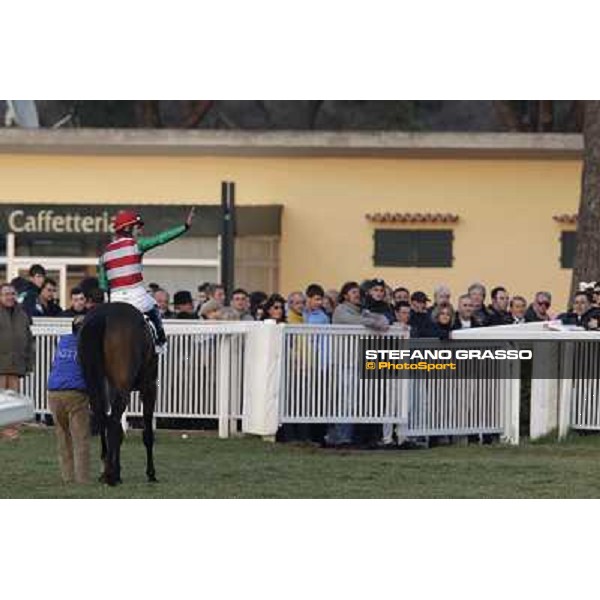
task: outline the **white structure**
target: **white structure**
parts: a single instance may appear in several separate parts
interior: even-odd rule
[[[577,327],[565,327],[555,322],[540,322],[526,324],[459,330],[453,332],[453,338],[463,340],[524,340],[561,342],[561,344],[537,344],[534,352],[531,387],[530,435],[534,439],[549,434],[558,429],[559,437],[564,437],[570,427],[582,429],[600,429],[599,391],[600,332],[586,331]],[[555,377],[547,377],[549,371],[554,373]]]
[[[396,424],[401,436],[498,434],[508,442],[518,443],[519,380],[514,378],[499,379],[498,373],[491,373],[488,380],[475,379],[451,380],[432,373],[425,378],[414,381],[398,378],[361,380],[358,375],[360,339],[397,337],[392,328],[387,334],[377,334],[362,328],[347,326],[304,326],[278,325],[268,322],[230,322],[166,321],[165,327],[169,341],[168,351],[160,360],[156,417],[218,419],[220,437],[227,437],[241,420],[243,432],[266,436],[273,436],[282,422]],[[37,412],[47,412],[46,383],[58,336],[70,331],[70,319],[35,319],[33,331],[36,342],[36,364],[34,373],[27,377],[22,386],[23,392],[34,399]],[[139,396],[133,394],[128,415],[142,415]]]
[[[33,402],[27,397],[10,390],[0,390],[0,427],[5,426],[31,420],[35,417]]]

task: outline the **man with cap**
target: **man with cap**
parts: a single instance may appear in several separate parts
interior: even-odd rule
[[[177,319],[199,319],[194,309],[193,299],[190,291],[185,290],[176,292],[174,296],[174,302],[175,314]]]
[[[154,299],[145,289],[142,272],[142,259],[145,252],[175,239],[187,231],[191,226],[195,208],[191,208],[184,224],[170,229],[151,237],[139,237],[144,224],[140,215],[132,210],[119,211],[114,220],[115,237],[107,246],[100,260],[99,273],[100,288],[109,292],[110,300],[124,302],[133,305],[149,317],[156,329],[158,346],[156,351],[160,351],[166,342],[166,338],[158,308]]]
[[[423,291],[415,291],[410,295],[411,312],[409,324],[413,327],[417,335],[417,337],[422,336],[423,332],[428,331],[430,327],[431,319],[427,309],[427,304],[429,299]]]
[[[386,287],[384,279],[375,278],[370,281],[367,290],[365,301],[365,309],[375,314],[381,314],[385,316],[389,324],[394,323],[396,319],[394,311],[390,304],[385,300],[386,296]]]

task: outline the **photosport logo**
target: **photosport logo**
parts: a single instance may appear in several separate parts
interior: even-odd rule
[[[359,353],[361,377],[367,379],[395,377],[406,378],[437,378],[476,379],[507,379],[520,378],[524,364],[531,368],[535,353],[535,343],[492,341],[475,342],[471,341],[408,340],[391,337],[362,339]],[[544,377],[551,376],[549,371]]]

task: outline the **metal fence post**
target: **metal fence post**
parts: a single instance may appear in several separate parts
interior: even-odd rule
[[[218,416],[218,424],[219,438],[225,438],[229,437],[230,422],[229,420],[230,414],[231,378],[231,336],[226,334],[220,337],[220,348],[219,352],[217,394]]]
[[[562,350],[561,363],[561,381],[559,393],[558,436],[560,440],[564,439],[567,435],[570,426],[571,404],[573,388],[573,366],[574,342],[566,342]]]

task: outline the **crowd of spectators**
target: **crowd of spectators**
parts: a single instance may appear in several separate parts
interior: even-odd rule
[[[426,337],[447,338],[452,330],[558,319],[564,324],[581,326],[587,329],[597,329],[600,325],[600,283],[591,285],[575,294],[566,311],[557,313],[552,310],[552,294],[548,291],[538,291],[529,303],[525,297],[511,294],[501,285],[492,288],[490,294],[482,283],[476,282],[454,298],[448,285],[439,285],[434,289],[431,300],[423,290],[411,290],[403,286],[391,287],[381,278],[361,282],[345,282],[339,290],[327,289],[316,283],[309,284],[305,290],[292,291],[285,297],[277,293],[269,295],[261,291],[249,292],[241,288],[234,289],[228,298],[222,285],[205,282],[198,286],[195,299],[189,290],[178,290],[172,295],[156,283],[150,283],[148,289],[154,298],[163,319],[220,320],[253,321],[271,319],[279,323],[324,325],[332,323],[361,324],[375,328],[400,327],[411,337]],[[59,305],[57,285],[41,265],[32,265],[27,279],[19,277],[10,282],[16,293],[17,301],[29,317],[73,317],[84,314],[96,305],[105,301],[105,296],[95,277],[88,277],[70,291],[70,305],[64,309]]]
[[[575,293],[566,311],[558,313],[552,310],[552,294],[547,291],[538,291],[530,301],[520,295],[511,295],[504,286],[496,286],[489,292],[482,283],[476,282],[455,297],[447,285],[436,285],[431,300],[424,290],[411,290],[404,286],[391,287],[381,278],[361,282],[350,281],[343,284],[339,290],[327,289],[313,282],[303,290],[292,291],[285,297],[277,293],[269,295],[261,291],[249,292],[241,288],[234,289],[228,298],[223,285],[204,283],[197,287],[195,299],[190,290],[177,290],[171,298],[168,291],[153,282],[147,288],[154,298],[163,319],[242,321],[272,320],[278,323],[321,325],[335,324],[358,325],[381,331],[395,328],[406,337],[447,339],[453,330],[559,319],[563,324],[595,329],[600,327],[600,284],[592,284]],[[63,309],[57,299],[57,285],[41,265],[32,265],[27,279],[19,277],[0,285],[0,347],[7,346],[0,354],[0,388],[18,389],[18,380],[32,369],[33,347],[29,326],[32,317],[75,317],[83,315],[106,300],[95,277],[87,277],[71,290],[69,306]],[[343,440],[349,433],[340,425],[337,430],[328,432]],[[300,437],[314,440],[315,435],[310,426]],[[323,439],[323,431],[318,431],[315,437]]]

